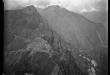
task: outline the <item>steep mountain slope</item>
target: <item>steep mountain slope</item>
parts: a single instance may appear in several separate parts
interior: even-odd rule
[[[25,75],[26,73],[36,75],[56,75],[56,73],[58,73],[57,75],[79,75],[83,75],[83,73],[79,68],[77,65],[73,56],[70,51],[67,53],[71,47],[70,48],[68,43],[67,43],[62,39],[60,37],[57,33],[50,28],[49,28],[48,24],[37,11],[33,6],[30,6],[23,9],[14,10],[6,11],[5,12],[5,43],[4,62],[4,74],[7,75]],[[59,70],[55,70],[53,69],[57,66],[58,69],[59,67]],[[71,60],[70,58],[71,56]],[[72,71],[73,70],[75,71]]]
[[[105,36],[106,31],[104,27],[102,26],[104,25],[94,23],[90,21],[84,17],[76,13],[70,12],[65,9],[58,6],[51,6],[43,10],[39,10],[39,11],[41,14],[42,15],[48,20],[49,24],[50,25],[51,25],[54,30],[58,31],[59,34],[63,35],[66,40],[68,40],[73,43],[76,47],[77,48],[79,48],[80,45],[80,48],[85,49],[92,49],[99,46],[104,45],[106,40],[106,34]]]
[[[80,47],[80,43],[76,45],[77,42],[73,42],[77,40],[77,36],[72,42],[74,43],[70,43],[66,41],[65,40],[62,36],[65,36],[58,31],[57,33],[56,29],[53,28],[53,24],[55,23],[50,24],[48,18],[42,17],[38,12],[33,6],[28,6],[28,7],[21,9],[15,10],[5,11],[5,46],[4,59],[5,57],[4,64],[4,71],[5,75],[25,75],[26,73],[34,75],[91,75],[89,74],[95,75],[93,74],[102,75],[108,75],[106,74],[102,74],[106,72],[107,65],[103,65],[103,63],[108,64],[106,63],[107,59],[107,53],[105,53],[102,51],[107,49],[103,48],[100,48],[93,51],[92,49],[94,55],[90,55],[93,54],[88,50],[91,53],[84,53],[87,51],[80,53],[80,52],[78,48],[75,47],[78,46]],[[93,65],[95,64],[91,62],[95,60],[97,62],[98,66],[98,68]],[[51,15],[49,16],[53,16],[55,15]],[[61,15],[63,16],[62,12]],[[54,20],[53,18],[52,22]],[[65,21],[61,20],[63,21],[62,23]],[[77,35],[75,34],[74,34],[75,36]],[[72,28],[75,29],[77,28]],[[104,61],[102,60],[105,59]],[[95,69],[95,73],[94,71]]]
[[[67,11],[65,8],[62,8],[58,6],[51,6],[43,10],[42,9],[38,9],[40,14],[47,19],[49,24],[52,28],[54,30],[61,35],[62,35],[63,38],[70,43],[72,43],[72,45],[74,49],[73,51],[78,50],[75,52],[80,52],[89,54],[91,56],[99,63],[103,61],[102,57],[104,56],[100,56],[100,53],[104,54],[103,53],[107,56],[108,54],[108,46],[107,42],[106,29],[103,25],[99,23],[95,23],[89,20],[83,16],[79,15],[79,14]],[[107,65],[105,65],[106,71],[107,74]],[[105,72],[100,72],[102,73],[98,73],[103,75],[104,73]],[[99,65],[104,68],[101,64]],[[107,59],[107,58],[106,56],[104,59]],[[107,61],[109,60],[106,60],[105,64]],[[81,59],[79,58],[78,58],[79,60]]]
[[[104,11],[94,12],[90,12],[81,14],[90,20],[96,23],[100,23],[103,24],[106,29],[106,38],[108,39],[108,12],[103,10]],[[106,40],[106,44],[108,41],[108,40]]]

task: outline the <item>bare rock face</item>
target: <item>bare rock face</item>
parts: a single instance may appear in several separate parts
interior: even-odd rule
[[[90,56],[87,51],[87,53],[80,53],[75,46],[75,45],[66,41],[65,40],[62,36],[51,27],[50,24],[47,19],[40,15],[37,11],[33,6],[28,6],[28,7],[21,9],[15,10],[5,11],[5,46],[4,59],[5,57],[4,64],[4,74],[7,75],[91,75],[89,74],[96,75],[101,75],[102,70],[107,71],[105,67],[104,68],[99,66],[98,70],[95,70],[96,69],[97,69],[93,63],[91,62],[94,57],[92,57],[92,53]],[[106,52],[104,56],[104,54],[100,54],[102,60],[105,58],[106,54]],[[101,64],[102,65],[103,64],[103,60]],[[100,57],[100,56],[96,56],[99,57]]]

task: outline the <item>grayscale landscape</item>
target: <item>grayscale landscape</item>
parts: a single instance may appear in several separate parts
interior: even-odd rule
[[[5,37],[4,44],[5,42],[4,51],[4,75],[108,75],[108,48],[106,27],[101,23],[97,23],[93,21],[82,15],[75,12],[71,12],[66,9],[56,5],[50,6],[44,9],[37,8],[32,5],[18,9],[14,10],[4,10],[4,23]]]

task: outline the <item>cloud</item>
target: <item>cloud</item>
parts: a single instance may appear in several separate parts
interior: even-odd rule
[[[46,7],[50,5],[58,5],[67,9],[71,11],[81,11],[85,12],[96,11],[98,6],[100,8],[99,4],[100,6],[100,2],[105,2],[106,1],[107,2],[109,0],[4,0],[5,6],[5,7],[9,8],[13,8],[21,6],[34,5],[41,7]],[[105,9],[107,9],[106,7]]]

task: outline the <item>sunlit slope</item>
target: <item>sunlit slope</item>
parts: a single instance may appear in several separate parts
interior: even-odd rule
[[[104,45],[105,39],[106,41],[105,36],[105,30],[103,26],[104,25],[97,24],[90,21],[84,17],[78,14],[71,12],[70,12],[63,8],[61,8],[58,6],[51,6],[43,10],[39,10],[40,14],[44,16],[48,21],[50,26],[60,34],[63,35],[66,40],[71,42],[76,48],[89,49],[91,49],[99,46]]]

